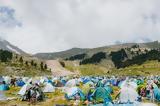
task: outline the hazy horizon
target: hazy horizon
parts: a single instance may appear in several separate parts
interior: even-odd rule
[[[19,47],[21,49],[28,53],[32,53],[33,54],[41,52],[56,52],[65,50],[70,49],[74,47],[83,48],[92,48],[110,45],[121,43],[139,43],[146,42],[155,41],[160,39],[160,12],[159,14],[160,6],[159,8],[160,1],[156,0],[118,0],[57,0],[8,0],[0,0],[0,37]]]

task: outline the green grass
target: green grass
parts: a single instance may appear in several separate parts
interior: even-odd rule
[[[121,75],[119,76],[124,75],[128,76],[126,75],[131,76],[138,75],[145,76],[156,75],[160,75],[160,62],[156,61],[148,61],[143,64],[141,65],[135,65],[131,66],[121,69],[117,69],[111,70],[113,71],[109,74],[114,75]]]
[[[9,76],[7,75],[11,76],[9,75],[15,76],[13,75],[18,76],[29,76],[31,77],[45,75],[51,75],[51,71],[47,70],[41,70],[38,66],[36,67],[31,66],[27,66],[24,64],[19,64],[18,62],[14,62],[12,63],[0,63],[0,75],[5,76]]]

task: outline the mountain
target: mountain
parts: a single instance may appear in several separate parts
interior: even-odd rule
[[[116,51],[121,49],[124,48],[130,48],[135,45],[137,45],[141,48],[146,48],[151,49],[160,48],[160,43],[157,41],[153,41],[155,42],[139,43],[130,43],[120,44],[107,46],[94,48],[86,48],[88,49],[84,48],[86,49],[82,48],[73,48],[65,51],[49,53],[38,53],[34,55],[34,56],[39,58],[48,60],[53,59],[61,58],[65,59],[66,58],[71,58],[69,57],[77,55],[82,54],[87,54],[88,57],[90,57],[96,53],[100,52],[104,52],[109,53],[112,51]]]
[[[36,56],[35,57],[48,60],[60,58],[65,58],[78,54],[84,53],[88,51],[88,49],[74,48],[70,49],[65,51],[52,53],[38,53],[32,56]]]
[[[13,45],[9,42],[5,40],[0,39],[0,49],[5,50],[7,50],[15,53],[20,55],[24,54],[28,54],[24,52],[24,51]]]

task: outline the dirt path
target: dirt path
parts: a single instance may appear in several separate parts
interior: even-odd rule
[[[75,75],[75,73],[71,72],[68,70],[62,67],[58,60],[47,60],[46,63],[51,70],[54,77],[55,76],[62,76]]]

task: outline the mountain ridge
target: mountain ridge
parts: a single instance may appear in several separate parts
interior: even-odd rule
[[[0,39],[0,49],[10,51],[20,55],[26,55],[28,54],[21,49],[16,46],[12,45],[11,43],[6,40],[4,40]]]
[[[65,59],[63,58],[68,58],[75,55],[79,54],[88,53],[90,56],[98,52],[108,52],[115,51],[119,50],[123,48],[129,48],[135,45],[139,45],[142,48],[147,48],[151,49],[160,48],[160,43],[157,41],[152,41],[154,42],[138,43],[127,43],[121,44],[111,45],[99,47],[93,48],[74,48],[63,51],[57,52],[43,53],[39,53],[32,55],[39,58],[48,60],[53,59],[61,58]]]

